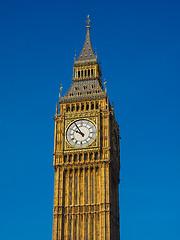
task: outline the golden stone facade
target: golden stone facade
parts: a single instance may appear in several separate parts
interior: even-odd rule
[[[120,240],[119,219],[119,195],[118,191],[120,164],[119,143],[119,127],[115,119],[114,112],[108,98],[107,93],[103,89],[101,81],[101,70],[97,60],[97,56],[94,55],[91,44],[89,31],[90,27],[88,18],[87,32],[85,41],[82,52],[77,60],[75,58],[72,84],[68,92],[64,97],[60,97],[59,103],[56,108],[55,123],[54,158],[55,179],[54,188],[53,236],[53,240]]]

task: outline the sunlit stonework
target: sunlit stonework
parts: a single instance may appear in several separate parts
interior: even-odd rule
[[[90,38],[90,21],[88,15],[87,26],[87,31],[85,43],[79,57],[74,61],[72,85],[65,96],[60,96],[59,103],[56,108],[55,123],[54,158],[55,179],[54,188],[53,236],[53,240],[120,240],[119,219],[119,195],[118,191],[120,164],[119,135],[119,127],[116,121],[113,109],[109,101],[107,94],[103,89],[101,78],[101,69],[92,48]]]

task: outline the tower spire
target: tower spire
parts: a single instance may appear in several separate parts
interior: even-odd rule
[[[82,50],[77,60],[77,62],[81,61],[86,62],[91,61],[95,61],[97,60],[97,56],[94,55],[94,52],[92,48],[90,37],[90,24],[91,20],[89,18],[89,14],[87,17],[86,24],[87,22],[86,28],[87,30],[85,42]]]

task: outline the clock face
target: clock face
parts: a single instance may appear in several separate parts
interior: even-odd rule
[[[82,120],[78,120],[74,122],[69,126],[67,130],[66,135],[67,140],[72,146],[80,148],[85,147],[92,143],[96,136],[96,128],[94,124],[91,121],[83,119]]]

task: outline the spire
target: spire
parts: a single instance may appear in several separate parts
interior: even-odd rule
[[[86,22],[87,24],[86,28],[87,30],[85,42],[82,50],[79,57],[78,56],[77,62],[83,61],[82,62],[86,61],[88,62],[92,60],[95,61],[97,60],[97,56],[95,56],[92,48],[90,37],[90,22],[91,22],[89,18],[89,14],[87,17],[87,21]]]

